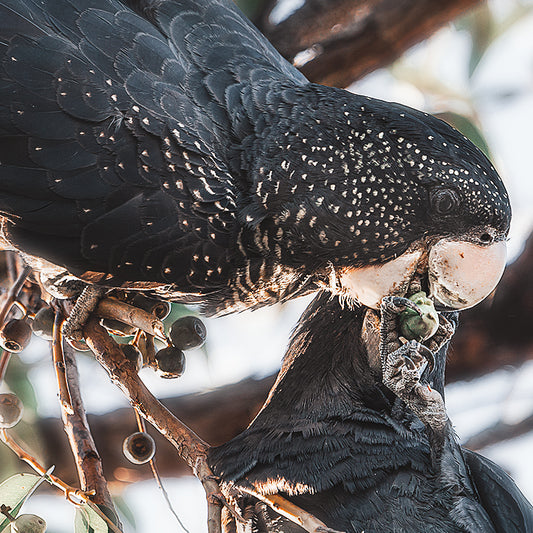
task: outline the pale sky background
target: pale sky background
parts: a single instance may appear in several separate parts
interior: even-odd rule
[[[425,75],[426,80],[444,85],[453,93],[467,95],[474,105],[493,154],[494,161],[509,189],[514,215],[510,244],[511,257],[516,255],[533,224],[533,194],[531,162],[533,146],[533,17],[531,14],[490,46],[470,83],[467,73],[470,38],[466,32],[457,30],[450,24],[424,43],[415,47],[394,70],[396,77],[387,70],[380,70],[352,87],[353,91],[384,99],[397,101],[431,112],[452,109],[460,112],[469,106],[456,98],[428,97],[407,79],[397,81],[408,68]],[[301,299],[285,306],[213,320],[207,320],[209,360],[199,352],[187,352],[187,373],[180,380],[161,380],[147,369],[142,374],[151,390],[162,397],[209,389],[253,375],[259,377],[268,375],[278,369],[290,332],[309,299]],[[464,439],[501,418],[515,422],[533,413],[533,361],[518,370],[502,370],[469,383],[455,383],[447,388],[448,411],[460,438]],[[137,517],[137,532],[162,531],[181,531],[153,482],[147,481],[129,486],[122,494]],[[533,501],[533,433],[487,449],[483,453],[510,471],[526,495]],[[199,483],[193,477],[176,480],[165,480],[166,487],[182,520],[192,533],[206,532],[204,493]],[[83,356],[79,363],[86,406],[90,412],[101,413],[126,405],[123,397],[94,362]],[[50,360],[42,355],[47,346],[34,341],[32,347],[21,355],[24,360],[36,363],[30,375],[40,401],[40,415],[59,416]],[[47,520],[49,533],[70,533],[73,529],[73,507],[61,498],[37,494],[25,506],[24,511],[40,514]],[[490,2],[502,17],[515,3],[510,0]],[[501,93],[514,92],[516,96],[503,100],[496,97]]]

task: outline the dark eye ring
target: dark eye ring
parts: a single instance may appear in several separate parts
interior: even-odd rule
[[[454,212],[459,205],[460,202],[458,194],[455,190],[451,189],[437,189],[431,196],[431,203],[432,207],[437,214],[442,215],[446,215]]]

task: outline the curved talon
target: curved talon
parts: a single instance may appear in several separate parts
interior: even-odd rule
[[[429,372],[433,370],[435,366],[435,358],[433,353],[428,347],[423,344],[420,344],[419,349],[419,351],[420,355],[424,357],[427,361],[429,369]]]
[[[409,370],[417,370],[418,367],[410,357],[406,355],[403,356],[403,361],[410,367]]]
[[[411,310],[420,316],[422,316],[422,312],[418,306],[412,301],[407,298],[403,297],[395,296],[388,296],[382,299],[381,308],[382,312],[384,310],[388,311],[392,313],[400,314],[407,309]]]
[[[406,310],[407,308],[415,312],[420,316],[422,316],[422,312],[418,305],[413,302],[407,298],[403,297],[393,296],[395,297],[391,297],[393,305],[397,307],[403,307],[397,311],[399,313]]]

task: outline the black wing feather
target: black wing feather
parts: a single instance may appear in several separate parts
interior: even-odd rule
[[[533,507],[518,488],[512,479],[505,473],[503,469],[488,459],[465,448],[464,455],[471,474],[471,478],[475,485],[484,508],[490,517],[498,533],[516,533],[533,532]]]
[[[110,0],[0,0],[0,179],[0,211],[8,220],[9,239],[26,252],[39,255],[81,276],[85,270],[114,275],[116,283],[146,281],[175,284],[180,291],[213,291],[227,285],[226,272],[237,254],[238,214],[249,197],[249,183],[242,172],[243,163],[231,148],[264,127],[264,90],[277,83],[306,84],[306,79],[287,63],[231,3],[220,0],[141,2]]]

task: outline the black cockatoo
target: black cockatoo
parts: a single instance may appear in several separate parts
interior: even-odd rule
[[[311,83],[285,61],[229,0],[0,0],[0,206],[3,247],[19,250],[40,273],[45,285],[58,286],[72,277],[103,286],[142,289],[167,300],[201,303],[210,314],[263,306],[324,287],[375,308],[384,294],[403,294],[416,271],[440,309],[471,306],[492,291],[503,269],[510,214],[508,195],[492,164],[472,143],[444,122],[414,109]]]
[[[279,494],[320,520],[330,528],[348,533],[533,533],[533,508],[511,479],[500,467],[478,454],[459,446],[443,403],[433,402],[434,408],[416,412],[417,394],[403,401],[384,384],[382,369],[384,359],[398,356],[392,352],[380,361],[375,352],[376,344],[365,328],[368,310],[363,307],[354,310],[344,309],[326,293],[322,293],[308,306],[293,336],[279,375],[262,410],[246,430],[229,442],[210,451],[210,465],[228,488],[253,488],[260,496]],[[238,500],[251,533],[303,533],[303,529],[272,510],[256,498],[244,494]],[[417,390],[442,402],[447,344],[435,353],[434,367],[415,377]],[[402,376],[415,360],[401,355],[397,375]],[[427,428],[427,421],[440,419],[443,423]],[[453,323],[457,316],[447,316]]]

